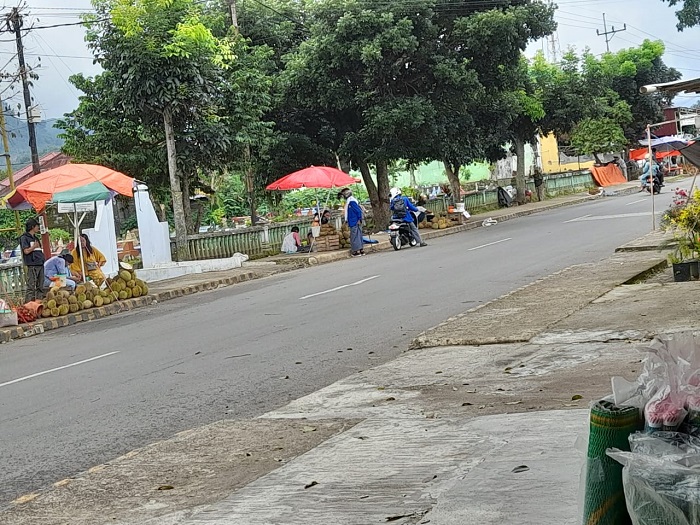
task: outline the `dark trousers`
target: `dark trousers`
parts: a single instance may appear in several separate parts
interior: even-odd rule
[[[35,300],[44,298],[44,291],[43,287],[44,281],[44,265],[38,266],[26,266],[26,287],[25,302],[29,302]]]

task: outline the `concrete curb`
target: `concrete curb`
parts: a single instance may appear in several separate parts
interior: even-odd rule
[[[0,343],[4,343],[41,334],[47,331],[73,325],[81,322],[99,319],[141,307],[196,293],[215,289],[251,280],[257,276],[253,271],[230,277],[152,294],[142,297],[118,301],[102,307],[95,307],[79,312],[52,318],[41,319],[34,323],[22,325],[0,330]]]

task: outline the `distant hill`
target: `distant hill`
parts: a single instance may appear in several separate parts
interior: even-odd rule
[[[29,145],[29,136],[26,121],[10,116],[6,116],[6,125],[9,136],[10,153],[14,170],[17,170],[31,162],[31,157]],[[59,151],[63,144],[63,140],[58,137],[60,130],[53,128],[56,119],[49,119],[36,124],[36,131],[38,151],[40,156],[47,153],[55,151]],[[0,169],[4,169],[4,161],[0,163]],[[0,153],[2,153],[2,145],[0,142]]]

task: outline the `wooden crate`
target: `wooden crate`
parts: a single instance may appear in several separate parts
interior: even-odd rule
[[[340,242],[338,234],[333,235],[325,236],[316,238],[315,243],[315,247],[318,252],[338,250],[340,249]]]

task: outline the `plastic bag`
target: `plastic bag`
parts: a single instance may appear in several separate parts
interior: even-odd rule
[[[694,452],[683,453],[680,449],[678,454],[651,455],[638,452],[625,452],[617,450],[609,450],[608,455],[623,465],[623,480],[626,503],[633,525],[697,525],[700,521],[700,465],[694,464],[694,458],[698,458],[698,454]],[[656,453],[663,452],[658,443],[648,449]],[[648,448],[653,441],[645,440],[637,444]],[[647,436],[650,440],[659,439],[655,436]]]

